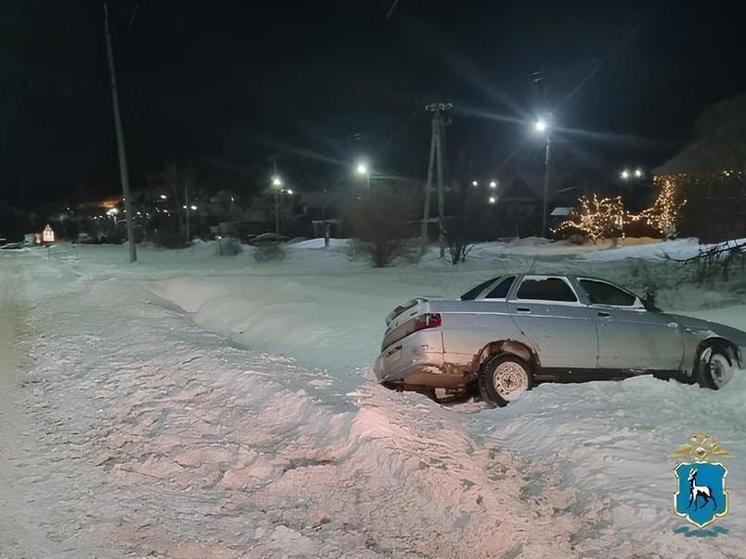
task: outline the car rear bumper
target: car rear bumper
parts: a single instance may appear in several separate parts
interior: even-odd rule
[[[453,366],[444,362],[442,347],[442,337],[440,331],[422,331],[410,335],[384,349],[375,362],[374,371],[378,381],[382,383],[448,388],[461,386],[466,383],[464,367]]]

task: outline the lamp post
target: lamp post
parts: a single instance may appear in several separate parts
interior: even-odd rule
[[[542,206],[542,235],[546,235],[547,225],[547,215],[548,197],[550,170],[551,136],[549,122],[541,117],[535,122],[534,127],[535,131],[540,134],[544,134],[545,138],[545,167],[543,193]]]
[[[357,174],[366,177],[366,187],[369,194],[370,191],[370,181],[371,183],[370,171],[367,163],[363,161],[358,162],[355,169]]]
[[[276,175],[272,177],[271,184],[274,191],[274,202],[275,224],[275,231],[277,240],[279,240],[280,234],[280,222],[279,201],[279,197],[283,184],[283,180],[278,176]]]

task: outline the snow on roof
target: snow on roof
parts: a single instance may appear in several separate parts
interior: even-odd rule
[[[557,217],[563,217],[569,215],[573,208],[571,207],[561,207],[559,206],[554,208],[550,214],[550,216]]]

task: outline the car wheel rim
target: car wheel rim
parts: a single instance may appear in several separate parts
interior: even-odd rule
[[[521,365],[508,361],[502,363],[497,366],[493,374],[493,385],[498,395],[507,401],[511,401],[516,399],[524,392],[528,390],[528,373]]]
[[[734,367],[730,364],[725,356],[718,354],[714,354],[709,361],[709,371],[713,382],[718,388],[723,386],[730,381],[734,373]]]

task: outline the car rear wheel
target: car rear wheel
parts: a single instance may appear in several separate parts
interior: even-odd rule
[[[702,387],[718,390],[727,384],[732,378],[736,370],[736,365],[731,351],[727,348],[720,345],[709,345],[702,349],[697,362],[698,382]]]
[[[522,394],[533,387],[533,378],[530,367],[524,360],[512,355],[501,355],[493,358],[480,369],[478,380],[480,394],[483,400],[492,405],[501,407],[518,398]]]

